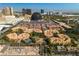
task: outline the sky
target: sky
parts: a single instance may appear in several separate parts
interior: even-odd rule
[[[55,10],[69,10],[73,11],[71,10],[79,11],[79,3],[0,3],[0,8],[8,7],[12,7],[16,10],[21,10],[19,9],[25,8],[38,9],[42,9]]]

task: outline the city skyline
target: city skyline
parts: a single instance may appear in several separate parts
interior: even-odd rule
[[[22,8],[26,8],[35,9],[39,10],[37,9],[44,9],[47,10],[45,9],[50,10],[57,10],[68,11],[72,11],[70,10],[74,11],[78,11],[79,9],[78,5],[79,7],[79,3],[0,3],[0,9],[4,8],[5,7],[13,7],[15,9],[13,10],[17,10],[21,11]]]
[[[79,4],[63,3],[64,4],[60,3],[1,3],[0,6],[0,56],[79,56]]]

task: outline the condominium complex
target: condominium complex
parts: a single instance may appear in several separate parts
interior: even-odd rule
[[[4,16],[5,15],[13,15],[13,8],[11,7],[7,7],[3,8],[2,12]]]

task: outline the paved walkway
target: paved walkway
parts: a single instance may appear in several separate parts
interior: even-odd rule
[[[28,54],[29,56],[34,55],[32,56],[37,55],[35,56],[39,55],[39,47],[37,46],[19,46],[21,47],[17,46],[6,46],[2,48],[0,52],[0,55],[7,55],[5,56],[10,55],[22,55],[20,56],[24,55],[27,56]]]

